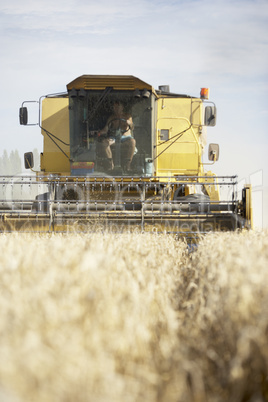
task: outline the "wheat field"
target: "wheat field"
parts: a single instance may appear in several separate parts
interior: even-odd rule
[[[153,234],[121,234],[101,233],[77,235],[0,234],[0,363],[0,402],[132,402],[136,401],[191,402],[237,402],[242,401],[261,402],[268,399],[268,232],[253,232],[209,234],[201,240],[197,250],[189,254],[185,243],[167,235]]]

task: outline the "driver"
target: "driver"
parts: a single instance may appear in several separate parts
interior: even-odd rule
[[[121,143],[121,159],[123,167],[126,171],[130,170],[131,163],[135,150],[136,142],[132,135],[132,131],[134,127],[132,118],[130,114],[125,112],[123,104],[119,101],[115,101],[113,105],[113,113],[108,119],[106,124],[104,128],[98,132],[99,139],[98,148],[98,153],[101,158],[106,158],[107,162],[105,168],[112,170],[114,167],[112,150],[113,150],[116,139],[118,139]]]

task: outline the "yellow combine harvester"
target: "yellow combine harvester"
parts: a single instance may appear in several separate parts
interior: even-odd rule
[[[206,127],[216,125],[216,107],[208,98],[208,89],[202,87],[200,98],[170,92],[167,85],[155,90],[152,86],[133,76],[84,75],[67,84],[67,93],[48,95],[39,99],[39,123],[44,143],[40,161],[41,170],[26,177],[2,178],[1,221],[3,230],[70,231],[90,231],[99,228],[109,228],[114,231],[140,229],[144,231],[155,230],[176,233],[190,239],[201,233],[210,231],[233,230],[252,227],[251,194],[250,186],[245,186],[239,196],[236,177],[220,177],[206,170],[202,159],[206,143]],[[210,144],[208,150],[210,165],[217,161],[219,154],[218,144]],[[20,124],[28,125],[27,102],[23,102],[20,112]],[[25,168],[33,169],[33,154],[29,151],[25,156]]]

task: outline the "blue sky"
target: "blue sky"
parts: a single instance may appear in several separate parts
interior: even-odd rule
[[[0,99],[1,132],[1,149],[18,149],[21,154],[34,148],[42,149],[42,138],[37,127],[20,127],[18,121],[18,109],[23,100],[38,100],[41,95],[65,91],[67,83],[82,74],[121,74],[134,75],[154,86],[169,84],[172,91],[197,96],[201,87],[210,87],[210,99],[216,103],[218,110],[217,127],[208,129],[208,142],[220,143],[220,160],[213,170],[220,174],[238,174],[239,178],[248,180],[254,172],[263,171],[263,186],[268,187],[268,164],[266,155],[268,150],[268,0],[177,0],[173,1],[141,0],[134,1],[124,0],[101,0],[97,1],[85,0],[43,1],[23,0],[2,0],[0,6],[0,35],[1,51],[0,55],[2,95]],[[268,203],[268,197],[264,195],[264,204]]]

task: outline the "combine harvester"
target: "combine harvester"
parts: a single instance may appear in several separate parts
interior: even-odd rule
[[[40,171],[28,176],[16,177],[1,177],[1,231],[67,232],[71,231],[86,232],[104,228],[117,232],[126,230],[156,231],[175,234],[187,238],[188,242],[195,241],[200,234],[212,231],[224,231],[252,227],[251,188],[247,184],[238,195],[236,176],[224,177],[205,170],[205,165],[213,165],[219,158],[219,147],[216,143],[208,146],[209,163],[205,164],[202,159],[206,143],[206,127],[216,125],[216,105],[208,100],[208,89],[202,87],[200,98],[170,92],[168,86],[160,86],[157,91],[150,85],[133,76],[83,75],[68,84],[66,93],[48,95],[39,99],[39,124],[43,138],[43,151],[40,157]],[[23,102],[19,112],[20,124],[29,126],[27,102]],[[33,170],[33,154],[29,152],[24,155],[25,167]]]

